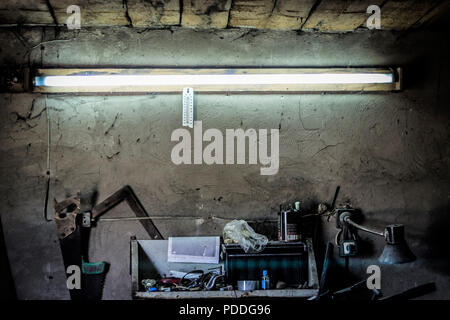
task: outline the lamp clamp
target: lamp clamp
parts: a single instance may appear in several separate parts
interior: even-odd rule
[[[339,208],[335,209],[336,213],[336,228],[340,229],[344,228],[343,227],[346,223],[346,219],[353,219],[357,216],[359,211],[356,209],[348,207],[342,207],[344,208]]]

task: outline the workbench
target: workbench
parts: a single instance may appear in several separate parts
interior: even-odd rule
[[[214,299],[220,299],[227,298],[234,299],[257,298],[308,298],[317,295],[319,286],[316,261],[311,239],[306,240],[308,252],[308,288],[302,289],[292,289],[288,288],[284,289],[259,290],[243,291],[234,290],[226,291],[179,291],[165,292],[161,291],[149,292],[144,291],[140,283],[142,279],[155,278],[159,275],[168,275],[169,270],[189,271],[199,269],[205,269],[205,264],[177,263],[173,263],[167,262],[167,240],[136,240],[132,239],[130,243],[131,275],[132,299],[201,299],[205,298]],[[221,266],[221,264],[216,265],[212,264],[207,266],[210,268]]]

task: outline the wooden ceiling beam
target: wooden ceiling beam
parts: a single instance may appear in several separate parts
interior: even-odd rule
[[[431,10],[442,1],[436,0],[413,0],[409,1],[395,0],[388,0],[381,10],[381,28],[387,30],[405,30],[414,25]]]
[[[441,1],[438,3],[431,9],[419,19],[413,27],[418,27],[432,23],[446,15],[448,16],[450,13],[450,1]]]
[[[301,30],[309,31],[332,32],[342,32],[353,31],[364,23],[367,19],[369,15],[366,12],[368,6],[373,5],[380,5],[384,2],[381,0],[372,0],[346,1],[322,0],[308,18]]]
[[[233,0],[231,7],[229,22],[228,26],[233,27],[254,28],[265,29],[268,20],[271,14],[274,10],[275,4],[275,0]]]
[[[81,27],[126,26],[142,28],[177,26],[208,29],[209,28],[221,29],[230,27],[281,30],[296,30],[326,32],[346,32],[366,27],[365,23],[369,15],[366,11],[368,6],[373,4],[381,6],[381,28],[385,30],[406,30],[424,25],[434,21],[436,17],[449,10],[449,1],[439,0],[281,0],[110,0],[13,0],[0,2],[0,25],[36,25],[51,26],[65,24],[70,15],[66,11],[69,5],[78,5],[81,9]]]
[[[128,12],[134,27],[161,27],[165,26],[178,25],[180,22],[180,0],[167,0],[163,1],[159,0],[128,0]]]
[[[120,26],[124,26],[129,24],[125,14],[126,8],[122,1],[109,1],[106,3],[102,1],[88,0],[49,0],[54,10],[57,19],[60,23],[65,24],[70,14],[67,13],[67,8],[71,5],[78,5],[81,9],[81,25],[89,27],[94,26],[110,26],[115,25]]]
[[[226,28],[228,24],[229,13],[231,6],[232,0],[179,0],[183,2],[183,10],[182,14],[181,25],[187,27],[212,28]]]
[[[279,0],[275,2],[274,9],[270,15],[266,24],[266,29],[279,30],[299,30],[306,20],[314,5],[317,0]]]
[[[0,24],[17,24],[15,23],[24,24],[53,24],[54,22],[49,10],[47,6],[46,0],[17,0],[13,1],[2,1],[0,4]]]

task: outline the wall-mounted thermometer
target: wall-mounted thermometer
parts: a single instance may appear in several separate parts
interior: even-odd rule
[[[194,90],[191,88],[184,88],[183,91],[183,121],[182,125],[185,126],[189,126],[187,127],[193,128],[194,120]]]

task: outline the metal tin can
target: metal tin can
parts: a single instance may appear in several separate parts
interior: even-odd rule
[[[300,235],[298,231],[298,213],[291,210],[283,210],[279,212],[278,227],[278,241],[300,241]]]

